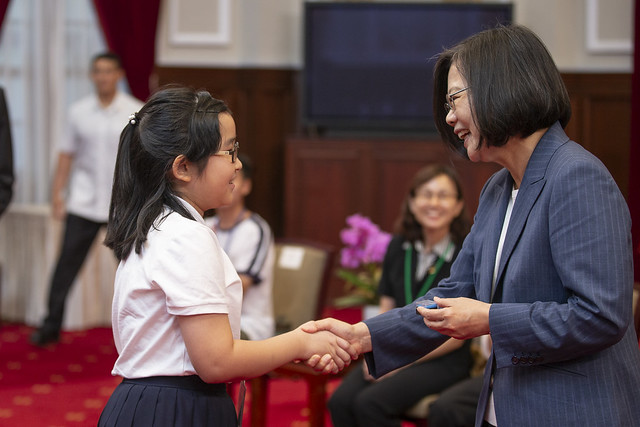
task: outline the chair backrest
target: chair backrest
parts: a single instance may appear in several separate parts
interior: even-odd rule
[[[294,329],[307,321],[320,318],[324,307],[324,301],[335,257],[335,249],[328,245],[312,241],[296,239],[277,239],[275,243],[276,255],[274,270],[273,292],[274,314],[276,325],[276,333],[281,333]]]

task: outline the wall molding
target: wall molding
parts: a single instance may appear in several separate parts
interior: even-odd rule
[[[169,7],[168,26],[169,32],[168,37],[170,45],[183,47],[188,46],[211,46],[209,47],[229,45],[231,38],[231,0],[217,0],[216,3],[217,10],[214,19],[216,31],[186,31],[179,28],[180,14],[181,9],[180,4],[181,0],[169,0]]]
[[[586,32],[586,47],[589,52],[595,54],[631,54],[633,51],[633,45],[631,37],[616,39],[611,38],[607,39],[601,38],[598,28],[598,20],[602,6],[602,0],[586,0],[586,22],[585,26]],[[629,10],[630,15],[633,16],[632,10]]]

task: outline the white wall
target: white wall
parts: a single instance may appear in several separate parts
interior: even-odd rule
[[[158,31],[158,38],[156,50],[156,62],[162,66],[244,67],[277,68],[299,67],[301,63],[302,43],[301,24],[302,0],[163,0]],[[207,45],[174,44],[171,39],[176,35],[176,27],[178,36],[182,35],[188,37],[189,33],[197,33],[208,34],[213,41]],[[219,43],[212,39],[223,32],[216,21],[219,11],[229,11],[226,21],[230,23],[228,42]],[[208,21],[198,19],[192,20],[193,15],[209,15]]]
[[[302,21],[303,0],[164,0],[160,19],[156,61],[161,66],[300,68],[302,64]],[[559,68],[566,72],[584,71],[595,72],[632,72],[632,55],[630,47],[633,30],[633,0],[514,0],[515,21],[536,31],[547,45]],[[229,24],[228,41],[215,40],[226,32],[216,21],[221,12],[226,15],[223,20]],[[596,13],[595,25],[587,25],[587,11],[591,5]],[[587,42],[587,30],[597,36],[594,43]],[[182,44],[174,42],[176,37],[183,39]],[[204,40],[192,41],[198,37]],[[229,14],[224,13],[226,6]]]

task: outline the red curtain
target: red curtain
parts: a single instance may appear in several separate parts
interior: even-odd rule
[[[631,213],[632,221],[632,230],[634,253],[634,275],[635,281],[640,281],[640,0],[636,0],[635,5],[635,21],[633,73],[632,78],[631,111],[630,170],[630,175],[628,202]]]
[[[150,78],[153,71],[155,56],[155,43],[160,0],[93,0],[94,5],[104,33],[109,49],[120,56],[132,94],[144,102],[150,94]]]
[[[0,28],[1,28],[10,0],[0,0]]]

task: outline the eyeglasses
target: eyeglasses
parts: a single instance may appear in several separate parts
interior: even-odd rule
[[[459,94],[469,89],[469,87],[464,88],[456,91],[450,94],[446,94],[447,102],[444,103],[444,108],[447,115],[450,111],[455,111],[455,99],[459,98],[459,96],[454,98],[454,96]]]
[[[432,199],[434,199],[439,202],[444,202],[451,199],[457,199],[458,196],[455,194],[443,192],[439,193],[426,192],[424,193],[419,193],[415,195],[415,198],[424,200],[429,201]]]
[[[234,145],[232,150],[222,150],[215,153],[212,155],[220,156],[227,155],[231,155],[231,162],[234,164],[238,156],[239,145],[239,141],[235,141]]]

